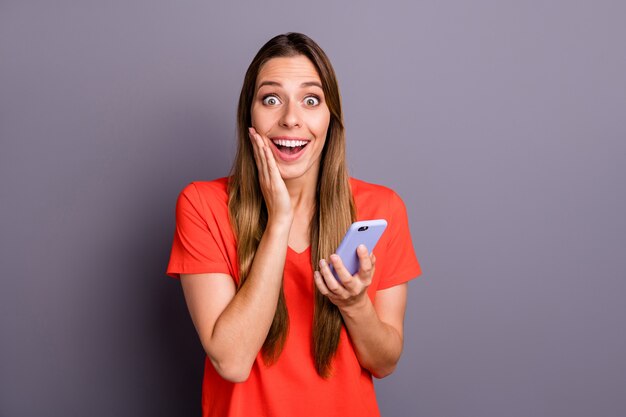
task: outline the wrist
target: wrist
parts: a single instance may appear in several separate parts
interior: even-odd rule
[[[372,306],[371,301],[367,295],[367,292],[364,292],[361,298],[350,304],[344,306],[338,307],[344,319],[354,319],[365,316],[370,310]]]
[[[272,234],[289,234],[290,230],[293,220],[293,215],[284,215],[282,216],[273,216],[268,219],[268,222],[266,227],[266,231]]]

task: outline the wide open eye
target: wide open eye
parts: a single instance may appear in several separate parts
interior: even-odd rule
[[[318,97],[314,96],[307,96],[305,99],[305,103],[310,106],[316,106],[320,104],[320,100]]]
[[[276,96],[274,95],[267,95],[265,96],[264,96],[262,101],[264,105],[274,106],[280,103],[280,102]]]

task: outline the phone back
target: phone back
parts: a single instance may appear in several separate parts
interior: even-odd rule
[[[359,260],[356,251],[357,247],[361,244],[365,245],[369,252],[371,253],[384,231],[387,225],[386,219],[378,219],[376,220],[368,220],[356,222],[351,225],[339,246],[337,249],[336,254],[340,256],[344,265],[352,276],[359,270]],[[339,279],[334,269],[331,264],[331,270],[335,277]]]

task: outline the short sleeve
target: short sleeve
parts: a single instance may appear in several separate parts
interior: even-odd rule
[[[180,273],[222,273],[231,274],[228,261],[226,245],[223,238],[223,234],[218,230],[220,221],[216,221],[216,214],[211,212],[208,217],[206,211],[210,209],[210,205],[204,204],[195,183],[191,183],[179,194],[176,205],[176,227],[169,261],[166,274],[173,278],[180,278]],[[228,222],[228,217],[220,219],[222,223]]]
[[[377,289],[380,290],[404,283],[421,275],[421,268],[414,251],[405,205],[399,196],[393,191],[388,201],[389,201],[389,210],[388,227],[386,231],[388,235],[383,248],[373,250],[377,257],[376,274],[380,273],[380,280]],[[385,252],[382,254],[380,249]]]

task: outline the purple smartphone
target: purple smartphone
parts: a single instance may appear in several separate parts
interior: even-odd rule
[[[371,253],[387,226],[387,221],[383,219],[377,219],[375,220],[368,220],[356,222],[352,224],[346,233],[335,253],[340,257],[347,270],[353,275],[359,270],[359,261],[356,249],[360,244],[364,244],[370,253]],[[340,281],[332,265],[329,266],[336,279]]]

